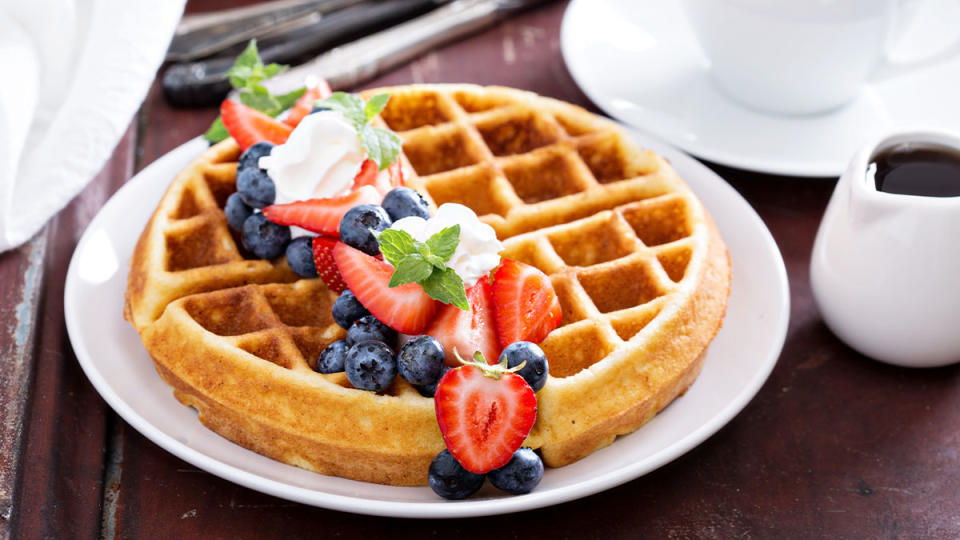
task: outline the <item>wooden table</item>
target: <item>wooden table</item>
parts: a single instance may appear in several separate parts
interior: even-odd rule
[[[780,246],[789,274],[792,307],[789,332],[779,363],[757,397],[726,427],[690,453],[650,474],[594,496],[548,508],[500,517],[423,521],[366,517],[304,506],[248,490],[194,468],[154,445],[118,418],[93,389],[79,367],[66,335],[62,302],[67,264],[82,230],[112,193],[144,166],[202,131],[215,116],[215,109],[177,110],[166,105],[156,84],[110,160],[96,179],[29,244],[0,256],[0,537],[37,538],[342,536],[443,537],[731,537],[735,536],[958,537],[960,526],[960,367],[908,371],[868,360],[839,342],[823,324],[810,294],[808,264],[814,235],[835,181],[776,177],[710,165],[756,208]],[[579,90],[564,67],[559,45],[559,26],[566,3],[560,2],[529,12],[481,34],[433,52],[367,85],[469,81],[520,87],[595,109]],[[192,2],[191,10],[209,10],[221,2]]]

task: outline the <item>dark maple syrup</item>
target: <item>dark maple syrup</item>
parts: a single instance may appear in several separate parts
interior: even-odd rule
[[[887,193],[934,197],[951,197],[960,196],[960,150],[941,145],[929,144],[906,143],[890,147],[875,155],[869,165],[868,170],[873,172],[876,190]]]

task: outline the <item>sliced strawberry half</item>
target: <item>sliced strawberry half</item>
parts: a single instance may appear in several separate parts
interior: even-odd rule
[[[313,238],[312,247],[314,262],[319,276],[331,290],[339,294],[348,287],[342,277],[333,255],[333,250],[336,244],[340,243],[338,239],[324,236],[318,236]]]
[[[393,163],[385,170],[389,176],[389,181],[391,189],[394,188],[404,186],[406,185],[403,176],[402,168],[399,161]]]
[[[505,372],[500,366],[483,366],[477,363],[450,370],[439,380],[434,398],[437,421],[445,443],[450,452],[465,469],[478,474],[482,474],[505,465],[524,441],[536,420],[537,401],[533,391],[522,377],[514,373]]]
[[[455,357],[454,350],[464,357],[472,356],[476,351],[480,351],[489,362],[496,363],[501,351],[496,332],[490,282],[486,279],[482,279],[466,291],[471,310],[466,312],[453,305],[443,305],[435,320],[425,332],[437,339],[444,347],[446,354],[446,363],[451,366],[460,366]]]
[[[370,185],[376,188],[379,193],[384,196],[391,190],[404,185],[402,171],[399,162],[395,162],[382,171],[378,171],[378,167],[375,161],[367,158],[362,165],[360,171],[356,176],[350,190],[355,190],[365,185]]]
[[[387,287],[394,270],[390,264],[362,252],[345,244],[338,242],[333,250],[334,260],[347,286],[364,307],[380,321],[399,332],[407,334],[419,334],[424,330],[436,311],[438,302],[428,296],[419,284],[411,283],[392,288]]]
[[[537,268],[514,260],[504,259],[501,265],[494,274],[493,293],[493,301],[496,307],[496,327],[500,345],[504,347],[517,341],[528,341],[539,344],[554,329],[559,325],[562,317],[562,310],[555,291],[549,278]]]
[[[270,221],[279,225],[290,226],[297,226],[322,235],[339,237],[339,224],[344,214],[353,207],[362,204],[377,204],[382,201],[382,197],[373,186],[364,186],[359,189],[346,195],[338,197],[312,199],[284,204],[273,205],[263,208],[262,212]]]
[[[290,110],[283,123],[292,127],[296,127],[302,119],[312,112],[316,101],[330,96],[332,92],[327,82],[321,79],[317,85],[307,89]]]
[[[261,112],[229,99],[222,102],[220,111],[223,123],[227,131],[236,141],[243,150],[258,142],[267,141],[276,144],[281,144],[285,142],[292,131],[291,127]]]
[[[361,165],[361,167],[354,179],[350,189],[352,191],[356,190],[363,186],[368,185],[376,187],[376,181],[378,174],[377,163],[371,159],[366,159]]]

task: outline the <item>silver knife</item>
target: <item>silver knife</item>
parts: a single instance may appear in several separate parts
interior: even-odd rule
[[[552,0],[456,0],[425,15],[328,51],[311,61],[291,69],[263,83],[274,93],[281,93],[294,90],[302,86],[309,75],[324,77],[335,90],[353,87],[387,70],[409,61],[424,53],[445,43],[478,31],[491,25],[520,10],[546,3]]]

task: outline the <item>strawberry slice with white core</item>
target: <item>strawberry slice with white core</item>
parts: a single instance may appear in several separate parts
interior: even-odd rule
[[[462,466],[470,472],[482,474],[505,465],[525,440],[536,420],[537,404],[534,392],[522,377],[512,372],[520,368],[507,368],[505,362],[497,365],[485,365],[479,354],[476,359],[446,373],[438,383],[434,399],[438,424],[447,448]]]
[[[320,99],[324,99],[330,96],[332,92],[327,82],[321,79],[316,85],[307,89],[290,110],[283,122],[291,127],[295,127],[299,124],[301,120],[313,111],[315,102]]]
[[[342,196],[329,198],[311,199],[284,204],[277,204],[266,207],[262,210],[267,219],[276,224],[287,226],[293,225],[321,235],[338,237],[340,221],[345,213],[352,208],[361,204],[379,204],[382,200],[382,195],[372,186],[363,186],[357,190]]]
[[[360,172],[355,177],[351,190],[355,190],[365,185],[370,185],[376,188],[379,193],[385,196],[388,192],[397,187],[405,185],[402,174],[402,172],[399,162],[394,162],[382,171],[378,171],[377,163],[369,158],[362,164]]]
[[[494,274],[493,293],[493,301],[496,308],[496,327],[500,345],[504,347],[518,341],[527,341],[539,344],[561,322],[562,312],[556,293],[548,276],[535,267],[514,260],[504,259]]]
[[[241,150],[245,150],[257,142],[267,141],[276,144],[282,144],[286,142],[293,128],[261,112],[237,102],[230,100],[224,100],[221,105],[221,119],[229,135],[235,139]]]
[[[482,278],[465,292],[471,311],[462,310],[451,304],[442,306],[436,318],[427,330],[427,334],[434,337],[443,345],[446,352],[446,363],[451,366],[458,366],[453,353],[454,349],[462,355],[472,355],[479,350],[489,361],[496,362],[501,352],[496,332],[490,282],[486,278]]]
[[[390,264],[362,252],[343,243],[337,243],[333,250],[334,259],[347,286],[363,306],[381,322],[399,332],[407,334],[421,334],[436,311],[438,302],[427,295],[418,283],[410,283],[391,288],[387,287],[394,270]]]
[[[333,256],[333,250],[336,244],[340,243],[338,239],[324,236],[318,236],[313,238],[312,243],[312,249],[315,266],[319,276],[331,290],[339,294],[348,287],[346,285],[341,275]]]

